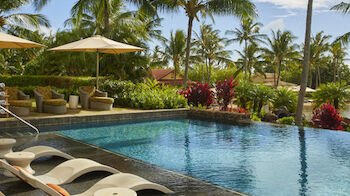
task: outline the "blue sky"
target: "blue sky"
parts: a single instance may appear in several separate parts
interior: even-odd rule
[[[289,30],[298,38],[296,41],[301,44],[304,40],[305,28],[305,24],[307,0],[253,0],[258,10],[259,16],[256,20],[263,24],[262,33],[270,34],[271,29],[277,30],[275,29]],[[337,0],[314,0],[314,9],[312,29],[313,34],[323,30],[325,34],[332,35],[332,40],[338,36],[350,31],[350,15],[346,16],[329,10],[330,7],[341,1]],[[63,29],[63,22],[69,17],[71,8],[77,0],[51,0],[51,2],[39,12],[46,15],[50,22],[54,31],[58,29]],[[172,30],[183,29],[186,33],[187,29],[187,18],[184,12],[182,10],[177,13],[162,13],[159,15],[163,18],[162,25],[163,36],[164,34],[167,38]],[[201,18],[200,22],[195,21],[194,26],[194,31],[198,31],[200,24],[204,23],[209,24],[213,24],[213,28],[220,30],[223,37],[225,35],[225,31],[239,27],[239,20],[232,16],[214,16],[215,22],[214,24],[210,18]],[[31,6],[27,6],[20,10],[22,12],[34,12]],[[237,44],[229,46],[228,49],[232,50],[242,48]],[[128,6],[129,10],[134,6]],[[153,43],[152,46],[153,46],[159,43]],[[233,58],[237,57],[233,54]]]

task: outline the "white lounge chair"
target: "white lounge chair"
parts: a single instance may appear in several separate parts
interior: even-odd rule
[[[88,190],[80,194],[72,195],[73,196],[93,196],[95,192],[102,189],[116,187],[127,188],[131,189],[135,191],[146,190],[156,190],[168,194],[175,193],[167,188],[163,186],[149,181],[145,179],[135,175],[127,173],[119,173],[106,177],[99,181]],[[53,184],[49,184],[45,183],[39,179],[29,173],[25,171],[20,168],[19,170],[22,179],[35,188],[39,188],[51,196],[63,196],[61,195],[67,196],[70,194],[62,188],[57,185]]]
[[[57,156],[65,158],[69,160],[72,159],[74,159],[74,157],[68,154],[54,148],[49,146],[35,146],[27,148],[21,151],[26,152],[31,152],[35,154],[35,159],[45,156]]]
[[[104,171],[112,173],[119,173],[119,171],[113,168],[96,162],[88,159],[79,158],[77,159],[72,159],[64,162],[55,167],[47,173],[42,175],[34,176],[38,179],[48,184],[64,184],[72,182],[75,179],[87,173],[95,171]],[[17,166],[12,166],[5,161],[0,159],[0,166],[4,168],[16,176],[22,179]]]

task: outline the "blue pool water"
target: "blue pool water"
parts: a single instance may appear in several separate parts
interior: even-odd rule
[[[131,157],[171,170],[189,175],[228,188],[252,195],[326,195],[350,195],[350,133],[306,128],[303,134],[299,132],[297,127],[284,127],[280,128],[265,124],[256,124],[243,127],[189,119],[176,119],[170,120],[154,121],[80,128],[74,127],[61,130],[60,134]]]

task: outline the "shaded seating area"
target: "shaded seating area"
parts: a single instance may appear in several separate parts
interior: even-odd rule
[[[63,114],[67,112],[67,108],[66,105],[67,103],[65,99],[64,101],[64,95],[60,94],[55,91],[49,86],[45,87],[38,87],[34,90],[34,94],[36,102],[37,111],[40,112],[50,113],[55,114]]]
[[[6,87],[8,94],[8,101],[10,105],[9,107],[10,111],[14,113],[19,116],[26,116],[30,114],[30,112],[32,105],[32,101],[30,100],[30,96],[25,94],[16,87]]]
[[[114,99],[112,98],[106,97],[108,96],[107,92],[104,92],[100,91],[93,86],[81,86],[83,87],[79,87],[80,96],[81,106],[82,104],[82,109],[86,109],[105,110],[112,110]]]

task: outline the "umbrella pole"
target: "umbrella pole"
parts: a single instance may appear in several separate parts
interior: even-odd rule
[[[99,79],[98,76],[99,78],[99,53],[97,50],[96,61],[96,89],[100,88],[99,87],[98,83]]]

